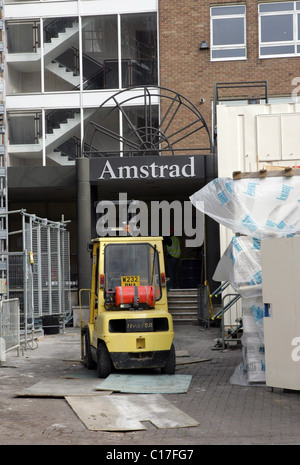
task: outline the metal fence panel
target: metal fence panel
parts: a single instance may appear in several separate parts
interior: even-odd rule
[[[9,295],[10,299],[19,299],[20,317],[20,328],[24,329],[24,252],[16,253],[8,253],[8,260],[9,268],[8,266],[9,274],[9,280],[8,278],[9,286]]]
[[[28,314],[32,313],[33,318],[54,314],[67,314],[70,310],[70,274],[69,241],[69,232],[50,226],[33,223],[26,224],[25,231],[27,254],[27,308]],[[32,262],[30,262],[30,257],[29,252],[32,252]]]
[[[19,299],[7,299],[0,301],[0,361],[4,360],[5,353],[15,348],[18,349],[20,346],[20,318]]]
[[[16,233],[22,233],[23,239],[23,252],[8,252],[9,271],[8,284],[10,298],[18,298],[20,303],[20,328],[26,333],[34,328],[38,329],[42,324],[43,317],[49,315],[58,315],[64,317],[71,313],[70,265],[70,255],[69,234],[61,223],[56,223],[43,219],[37,219],[35,215],[28,215],[23,217],[22,231]]]

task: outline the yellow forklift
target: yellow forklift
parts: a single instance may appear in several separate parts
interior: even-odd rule
[[[97,369],[97,373],[100,378],[106,378],[112,370],[160,368],[162,373],[171,374],[175,373],[175,350],[173,342],[174,334],[172,317],[168,311],[166,279],[164,261],[162,237],[140,237],[102,237],[94,239],[91,244],[92,254],[92,280],[90,294],[90,306],[89,321],[81,323],[81,345],[82,359],[88,369]]]

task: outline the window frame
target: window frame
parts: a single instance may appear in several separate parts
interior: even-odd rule
[[[210,9],[210,38],[211,48],[210,57],[211,61],[234,61],[247,60],[247,36],[246,9],[246,4],[240,4],[222,5],[212,6]],[[244,39],[243,43],[237,44],[216,45],[215,46],[213,42],[214,26],[213,24],[216,19],[220,20],[221,19],[225,20],[232,19],[237,19],[242,17],[243,21],[244,35]],[[213,52],[218,51],[229,51],[232,50],[244,50],[244,56],[213,57]],[[233,7],[244,7],[244,13],[229,13],[229,8]],[[228,9],[228,14],[219,14],[213,15],[213,9],[224,9]]]
[[[259,44],[259,59],[294,57],[300,57],[300,1],[294,0],[288,0],[290,1],[276,2],[260,3],[258,6],[258,22]],[[292,40],[283,41],[281,40],[276,41],[262,42],[262,18],[266,17],[275,16],[281,16],[284,15],[291,15],[293,28],[292,33]],[[284,4],[293,4],[293,8],[289,10],[288,9],[284,10],[265,11],[261,11],[261,7],[265,7],[267,5],[274,5],[274,7]],[[293,47],[293,52],[281,53],[262,53],[263,48],[275,49],[278,47]]]

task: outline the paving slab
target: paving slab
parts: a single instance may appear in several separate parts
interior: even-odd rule
[[[72,381],[90,379],[100,382],[95,375],[95,371],[86,369],[80,361],[80,334],[78,328],[67,328],[66,332],[41,338],[34,350],[24,350],[19,357],[16,351],[12,351],[7,354],[5,366],[0,367],[0,405],[1,409],[0,438],[0,445],[99,445],[111,449],[123,446],[146,446],[158,448],[171,447],[187,449],[204,445],[283,445],[300,445],[300,392],[272,389],[262,384],[258,386],[237,384],[232,382],[233,376],[243,359],[242,346],[238,344],[232,344],[224,350],[215,346],[215,341],[221,337],[221,329],[213,326],[207,328],[196,325],[175,324],[175,347],[179,362],[182,358],[186,360],[209,359],[203,363],[194,363],[183,365],[176,365],[175,375],[185,375],[192,376],[188,391],[184,393],[172,393],[160,394],[167,401],[197,422],[199,426],[171,428],[159,428],[149,421],[142,422],[147,429],[127,431],[92,431],[87,428],[63,397],[20,396],[16,398],[15,393],[31,387],[35,384],[54,379],[68,379]],[[190,357],[179,357],[183,350]],[[204,457],[200,447],[199,460]],[[118,394],[112,393],[109,398]],[[138,394],[127,394],[134,397]]]

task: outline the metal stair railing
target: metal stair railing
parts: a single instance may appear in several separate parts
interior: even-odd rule
[[[216,317],[220,316],[222,320],[221,324],[222,332],[221,341],[219,338],[216,342],[216,348],[222,349],[224,350],[227,346],[229,342],[239,342],[238,334],[242,329],[243,325],[242,324],[242,319],[237,317],[236,321],[237,325],[233,328],[228,329],[227,335],[225,335],[225,329],[224,316],[226,312],[232,308],[234,304],[236,304],[241,297],[241,295],[237,293],[228,293],[223,297],[221,310],[214,316]],[[232,299],[227,303],[224,302],[229,298]]]
[[[215,316],[213,313],[213,306],[211,298],[216,297],[222,293],[230,284],[228,281],[222,283],[216,290],[211,293],[207,280],[203,285],[198,285],[197,291],[198,299],[198,319],[199,323],[204,323],[208,328],[210,323],[210,322],[220,317],[222,311],[218,312]]]
[[[220,311],[214,315],[214,318],[217,318],[223,316],[225,312],[231,308],[240,298],[241,297],[240,294],[228,294],[222,299],[222,303],[226,297],[229,296],[233,296],[232,302],[231,300],[223,309],[223,303]]]
[[[213,291],[211,295],[216,297],[222,293],[230,284],[228,281],[226,281],[222,283],[221,284],[215,291]]]

